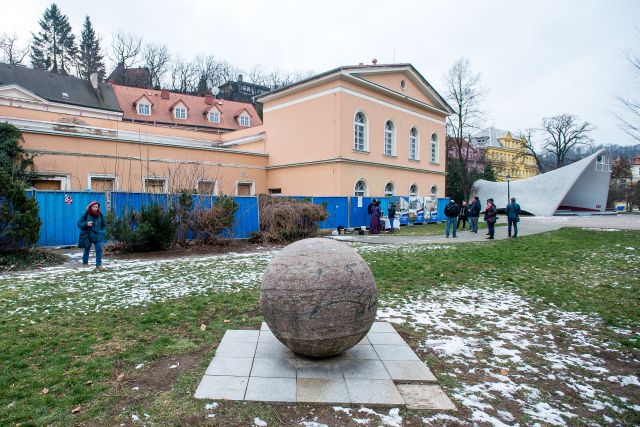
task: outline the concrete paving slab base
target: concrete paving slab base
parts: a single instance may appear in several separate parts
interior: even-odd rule
[[[411,409],[455,410],[455,406],[436,383],[436,378],[396,331],[390,323],[376,321],[368,335],[357,345],[340,355],[331,358],[315,359],[295,354],[279,342],[264,322],[259,331],[228,330],[223,338],[195,393],[195,397],[201,399],[258,401],[274,403],[286,403],[299,402],[325,404],[361,404],[383,406],[406,406]]]

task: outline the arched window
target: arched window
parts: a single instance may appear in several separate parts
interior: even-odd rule
[[[394,123],[390,120],[385,123],[384,136],[384,154],[390,156],[395,155],[394,139],[395,141],[394,128]]]
[[[410,130],[409,141],[409,158],[413,160],[418,160],[418,152],[419,154],[418,145],[418,132],[416,128],[415,127]]]
[[[431,138],[431,143],[430,158],[432,163],[438,163],[438,138],[436,134],[434,133]]]
[[[395,187],[393,183],[392,182],[388,182],[385,186],[385,188],[384,193],[386,197],[394,196],[395,194]]]
[[[438,193],[438,189],[436,185],[433,185],[431,188],[431,194],[433,197],[437,197]]]
[[[358,180],[355,185],[354,190],[354,195],[357,197],[361,197],[366,196],[367,192],[367,185],[365,181],[363,180]]]
[[[366,117],[363,112],[359,112],[355,115],[354,124],[354,149],[360,151],[366,151]]]
[[[418,196],[418,187],[416,184],[412,184],[410,187],[409,192],[409,196],[415,197]]]

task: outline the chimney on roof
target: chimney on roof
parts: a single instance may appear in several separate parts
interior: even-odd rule
[[[213,105],[213,99],[214,99],[212,94],[205,94],[204,98],[205,100],[205,104],[208,105]]]
[[[365,64],[361,62],[357,65],[362,66]]]
[[[238,82],[242,82],[243,80],[243,75],[241,74],[237,76],[239,77],[237,78]]]
[[[98,88],[98,74],[96,73],[92,73],[89,78],[91,84],[94,90],[97,90]]]
[[[165,89],[162,89],[161,92],[161,99],[169,100],[169,91]]]
[[[372,61],[371,61],[373,65],[376,65],[378,61],[377,60],[376,58],[373,58]]]

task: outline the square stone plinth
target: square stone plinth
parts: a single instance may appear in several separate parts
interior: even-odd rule
[[[195,393],[195,398],[258,401],[277,403],[297,402],[331,404],[354,404],[392,406],[405,405],[417,409],[450,409],[455,407],[436,383],[436,379],[428,368],[389,323],[375,322],[369,333],[355,346],[341,354],[333,357],[317,359],[295,354],[278,340],[264,322],[259,330],[230,330],[225,333],[205,374]]]
[[[404,384],[399,384],[397,387],[400,393],[404,399],[408,408],[411,409],[448,410],[456,410],[455,406],[438,385]]]

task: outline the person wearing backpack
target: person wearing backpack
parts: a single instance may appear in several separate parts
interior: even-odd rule
[[[96,254],[96,270],[102,270],[102,248],[107,226],[106,220],[100,210],[100,204],[96,201],[92,201],[87,207],[85,212],[80,218],[77,223],[77,227],[81,229],[79,238],[78,247],[84,249],[82,261],[84,266],[88,266],[90,248],[93,243]]]
[[[481,209],[481,204],[478,196],[474,196],[473,201],[469,207],[469,219],[468,217],[469,223],[470,231],[477,234],[478,230],[478,222]]]
[[[487,224],[489,237],[486,239],[494,239],[495,228],[495,224],[497,219],[497,210],[495,206],[492,198],[487,199],[487,206],[485,210],[484,218]]]
[[[447,217],[446,226],[446,238],[449,238],[450,230],[452,227],[452,235],[454,239],[456,236],[457,222],[458,216],[460,213],[460,209],[453,199],[450,199],[444,210],[445,216]]]
[[[518,229],[517,223],[519,222],[519,217],[521,210],[520,205],[516,202],[516,198],[512,197],[509,203],[505,209],[505,212],[507,216],[508,222],[508,237],[512,237],[512,224],[513,226],[513,237],[517,239]]]

